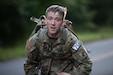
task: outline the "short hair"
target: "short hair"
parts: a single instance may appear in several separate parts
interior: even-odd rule
[[[51,11],[55,13],[57,12],[62,15],[62,19],[65,19],[67,12],[67,8],[62,6],[56,5],[51,5],[53,6],[49,6],[46,10],[46,15],[47,17],[47,13]]]

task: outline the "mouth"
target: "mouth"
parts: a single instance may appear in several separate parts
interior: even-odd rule
[[[50,27],[50,28],[53,32],[56,28],[54,27]]]

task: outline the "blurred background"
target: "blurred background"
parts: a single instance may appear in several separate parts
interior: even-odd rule
[[[40,16],[45,14],[45,11],[47,7],[53,4],[57,4],[62,6],[67,7],[68,11],[66,18],[67,19],[73,22],[72,27],[73,25],[73,29],[78,36],[85,44],[87,48],[91,49],[91,57],[93,60],[93,71],[91,75],[113,75],[113,62],[113,36],[113,0],[0,0],[0,74],[3,75],[24,75],[23,64],[25,60],[25,47],[26,41],[31,33],[36,24],[34,22],[30,21],[30,17],[35,16],[33,17],[39,18]],[[104,40],[104,42],[102,41],[100,40]],[[110,40],[105,40],[108,39]],[[14,59],[16,60],[11,60]]]
[[[25,50],[24,50],[26,39],[28,38],[32,31],[35,26],[35,22],[34,24],[31,20],[30,22],[30,17],[33,16],[39,18],[40,16],[45,14],[45,11],[47,7],[53,4],[56,4],[67,7],[68,11],[66,18],[67,19],[73,22],[73,25],[72,25],[75,32],[83,42],[87,42],[96,40],[100,39],[109,38],[113,37],[113,0],[48,0],[50,1],[44,0],[0,0],[0,61],[3,61],[9,59],[20,57],[25,55]]]

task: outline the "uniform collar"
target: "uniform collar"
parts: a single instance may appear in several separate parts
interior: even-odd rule
[[[66,39],[66,35],[63,29],[62,32],[62,33],[60,37],[58,37],[58,39],[56,41],[54,45],[63,44],[64,44]],[[47,34],[47,30],[44,35],[43,33],[44,37],[44,39],[43,43],[46,43],[51,44],[51,42],[49,40],[49,36]]]

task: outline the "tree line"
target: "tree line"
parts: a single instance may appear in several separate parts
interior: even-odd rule
[[[58,4],[67,7],[68,11],[66,18],[67,19],[73,22],[73,25],[72,25],[75,31],[84,31],[82,30],[96,31],[97,28],[101,26],[112,26],[113,28],[113,9],[113,0],[48,0],[50,1],[44,0],[1,0],[0,3],[0,17],[1,15],[0,24],[0,46],[5,46],[13,44],[18,40],[22,39],[23,38],[28,34],[30,34],[34,26],[34,23],[29,20],[31,16],[33,16],[39,18],[40,16],[45,14],[45,11],[47,7],[53,4]]]

